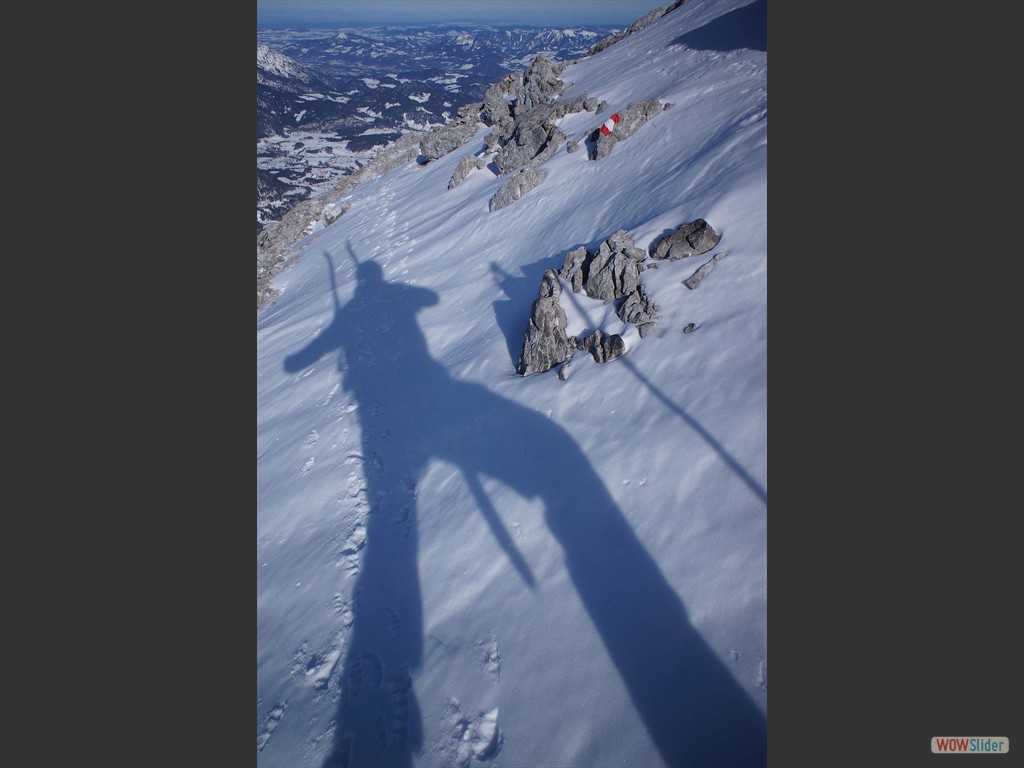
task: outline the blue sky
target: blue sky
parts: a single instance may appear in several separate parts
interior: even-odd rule
[[[672,0],[257,0],[257,27],[344,25],[348,23],[371,22],[508,22],[536,26],[601,24],[626,26],[655,8],[671,5]]]

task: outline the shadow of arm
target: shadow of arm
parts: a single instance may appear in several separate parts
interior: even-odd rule
[[[531,590],[535,588],[535,581],[529,568],[508,533],[475,474],[463,470],[466,482],[479,506],[483,515],[499,544],[511,561],[514,566]]]
[[[314,364],[324,356],[338,348],[338,344],[328,332],[323,332],[315,338],[301,350],[284,358],[284,371],[291,373],[298,372]]]

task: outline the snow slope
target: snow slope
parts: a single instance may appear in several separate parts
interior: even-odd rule
[[[505,209],[489,213],[488,201],[505,179],[480,169],[451,192],[446,186],[462,153],[483,151],[484,125],[470,144],[423,167],[411,162],[345,196],[352,209],[329,228],[318,227],[300,244],[298,261],[274,280],[283,293],[257,320],[257,764],[264,766],[386,765],[621,766],[764,764],[767,669],[766,245],[767,53],[731,45],[760,2],[691,0],[649,27],[562,72],[570,95],[586,92],[609,104],[605,112],[568,115],[559,125],[578,139],[630,102],[655,97],[672,104],[596,163],[582,150],[551,157],[545,182]],[[701,216],[723,236],[716,250],[730,253],[694,291],[681,284],[712,254],[663,264],[640,275],[661,310],[657,328],[643,339],[630,334],[626,356],[601,365],[577,351],[565,382],[553,370],[523,379],[513,371],[541,274],[579,244],[592,249],[621,228],[645,249],[662,233]],[[614,328],[603,320],[607,308],[565,291],[561,301],[579,326]]]

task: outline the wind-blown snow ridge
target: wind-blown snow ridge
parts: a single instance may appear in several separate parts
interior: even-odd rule
[[[473,162],[461,184],[447,188],[464,154],[484,157],[484,124],[463,147],[421,165],[412,157],[328,201],[341,216],[328,225],[319,220],[289,255],[294,264],[270,280],[280,295],[257,315],[257,764],[263,766],[453,765],[534,766],[765,764],[767,691],[766,584],[766,273],[767,54],[761,49],[729,44],[730,20],[764,2],[691,0],[610,47],[564,68],[565,99],[588,93],[606,108],[563,115],[557,126],[581,151],[561,149],[543,162],[544,182],[500,211],[487,205],[505,179]],[[716,251],[647,268],[639,277],[661,310],[656,329],[607,364],[577,353],[563,382],[554,370],[522,378],[513,370],[542,274],[579,245],[592,251],[619,229],[648,252],[660,237],[700,217],[722,235]],[[649,99],[673,103],[596,162],[582,146],[591,131],[629,103]],[[563,290],[575,332],[609,326],[615,304],[602,305]],[[728,251],[693,289],[683,283],[716,253]]]

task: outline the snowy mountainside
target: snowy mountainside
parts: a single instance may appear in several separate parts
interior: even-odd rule
[[[257,37],[257,232],[269,221],[278,220],[296,203],[315,196],[368,161],[404,130],[423,130],[449,121],[461,106],[480,99],[487,86],[512,71],[520,70],[539,53],[558,61],[582,56],[591,44],[614,28],[602,26],[557,29],[477,26],[375,26],[333,33],[314,30],[260,30]]]
[[[485,164],[451,190],[448,184],[464,153],[486,158],[483,123],[468,144],[424,165],[411,161],[362,184],[338,201],[347,211],[330,226],[317,225],[294,251],[294,264],[273,279],[281,295],[257,315],[257,764],[267,766],[411,765],[426,766],[765,765],[767,698],[767,382],[767,57],[736,24],[764,6],[764,0],[690,0],[644,29],[562,70],[563,98],[588,94],[607,106],[560,117],[558,127],[581,148],[558,151],[543,163],[544,181],[503,209],[490,210],[490,200],[509,179]],[[577,350],[564,382],[554,369],[523,378],[514,369],[542,274],[580,244],[593,250],[619,229],[647,251],[661,235],[701,217],[722,235],[716,250],[730,252],[695,290],[683,284],[712,254],[659,263],[640,277],[659,308],[656,328],[644,338],[629,336],[624,356],[602,364]],[[671,104],[597,161],[582,146],[590,132],[631,103],[645,98]],[[576,331],[617,328],[611,308],[564,287],[560,301]]]
[[[322,80],[311,68],[301,65],[296,61],[276,51],[271,50],[268,45],[257,45],[257,84],[272,81],[280,83],[281,87],[298,89],[293,83],[297,82],[307,86]]]

